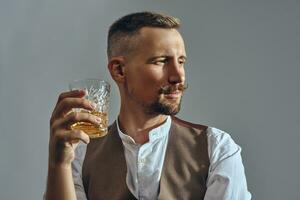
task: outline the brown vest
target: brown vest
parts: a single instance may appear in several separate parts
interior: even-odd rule
[[[199,200],[203,199],[206,191],[206,181],[208,173],[209,164],[209,160],[207,147],[206,126],[193,124],[186,122],[174,117],[172,117],[169,139],[162,171],[158,196],[158,200],[171,200],[175,199],[192,200],[192,199]],[[126,163],[123,146],[122,142],[118,134],[116,123],[114,123],[110,126],[108,135],[102,138],[93,139],[88,145],[82,171],[82,177],[86,195],[89,200],[131,200],[136,199],[131,193],[127,187],[126,182]]]

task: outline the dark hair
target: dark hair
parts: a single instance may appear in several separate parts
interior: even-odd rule
[[[107,52],[108,58],[115,56],[121,53],[127,53],[133,49],[134,45],[130,40],[135,34],[137,34],[140,29],[144,27],[150,27],[167,28],[171,29],[172,28],[178,29],[180,26],[180,20],[174,17],[158,13],[150,12],[140,12],[136,13],[129,14],[119,19],[112,24],[109,29],[107,41]]]

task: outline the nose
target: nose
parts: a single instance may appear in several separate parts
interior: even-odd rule
[[[183,64],[182,64],[177,61],[173,61],[175,62],[170,62],[168,68],[168,82],[171,84],[184,83],[185,79],[185,72]]]

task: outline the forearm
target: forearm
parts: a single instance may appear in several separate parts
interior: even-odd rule
[[[49,166],[48,173],[47,187],[46,196],[46,200],[76,200],[76,197],[72,174],[71,164],[70,166],[63,166],[55,167]]]

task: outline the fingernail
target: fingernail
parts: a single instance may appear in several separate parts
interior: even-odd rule
[[[96,109],[97,106],[98,105],[92,102],[90,104],[93,109]]]
[[[98,117],[97,116],[95,120],[99,125],[101,123],[102,119]]]

